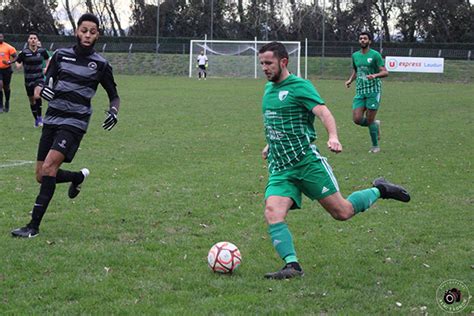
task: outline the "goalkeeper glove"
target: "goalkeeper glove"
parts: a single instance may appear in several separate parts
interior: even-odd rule
[[[118,122],[117,115],[109,110],[109,111],[104,112],[106,113],[106,117],[102,125],[102,127],[106,130],[110,131],[117,123]]]
[[[206,70],[208,67],[208,63],[206,63],[205,66]]]
[[[55,95],[55,92],[48,86],[44,86],[41,91],[39,95],[47,101],[50,101],[54,99]]]

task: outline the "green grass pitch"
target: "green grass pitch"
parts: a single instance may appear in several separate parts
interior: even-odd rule
[[[372,180],[381,175],[406,187],[413,196],[409,204],[381,200],[369,210],[346,222],[336,222],[318,204],[305,199],[301,210],[292,211],[288,219],[299,257],[306,273],[304,278],[285,281],[263,280],[263,274],[283,266],[268,238],[263,217],[263,196],[267,175],[260,153],[264,143],[260,101],[264,80],[198,80],[178,77],[116,76],[122,103],[118,126],[109,133],[100,128],[108,100],[102,89],[94,100],[95,113],[74,162],[64,167],[76,170],[87,166],[92,172],[76,200],[67,199],[67,185],[59,185],[44,219],[39,237],[31,240],[12,239],[9,231],[26,223],[39,186],[34,180],[34,163],[40,130],[34,128],[21,76],[14,75],[11,113],[0,115],[0,314],[91,314],[152,315],[293,314],[442,314],[436,302],[436,288],[447,279],[462,280],[474,293],[473,260],[473,196],[472,175],[474,120],[471,86],[460,84],[385,81],[379,118],[382,122],[381,153],[371,156],[368,130],[354,125],[351,120],[351,103],[354,91],[344,88],[344,81],[313,81],[335,116],[344,152],[337,155],[328,152],[325,145],[327,136],[320,122],[315,123],[320,136],[317,143],[333,168],[344,196],[371,185]],[[231,241],[241,249],[243,263],[237,273],[227,276],[213,274],[207,267],[206,254],[214,243],[223,240]],[[472,302],[464,312],[473,311]]]

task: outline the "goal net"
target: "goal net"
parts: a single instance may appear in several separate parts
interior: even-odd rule
[[[191,40],[190,45],[189,68],[189,77],[197,77],[198,72],[197,63],[197,58],[202,50],[208,58],[208,77],[236,77],[259,78],[264,78],[258,58],[258,50],[270,41],[239,41],[217,40]],[[288,69],[292,73],[300,77],[300,64],[301,46],[300,42],[292,41],[282,42],[285,46],[289,55],[289,62]]]

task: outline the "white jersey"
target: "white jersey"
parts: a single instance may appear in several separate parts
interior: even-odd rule
[[[206,55],[198,55],[197,59],[198,65],[205,65],[207,63],[208,59]]]

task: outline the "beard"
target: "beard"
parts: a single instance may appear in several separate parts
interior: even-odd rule
[[[360,47],[364,49],[368,47],[369,45],[369,43],[362,43],[364,44],[360,43]]]
[[[281,76],[282,70],[279,64],[279,67],[278,72],[274,74],[269,78],[267,79],[270,81],[275,82],[279,81]]]

